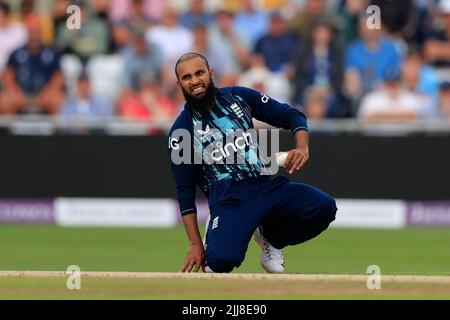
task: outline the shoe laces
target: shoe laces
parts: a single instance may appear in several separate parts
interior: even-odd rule
[[[274,259],[284,260],[283,257],[281,250],[278,249],[272,246],[266,238],[261,234],[260,233],[264,254],[264,261],[266,261]]]

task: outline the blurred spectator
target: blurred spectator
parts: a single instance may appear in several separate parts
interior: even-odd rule
[[[339,36],[339,40],[340,44],[344,47],[348,46],[353,41],[357,40],[358,36],[359,20],[361,15],[363,15],[366,10],[368,6],[368,0],[344,0],[342,6],[338,10],[338,24],[340,31]]]
[[[89,0],[91,6],[93,11],[97,17],[105,21],[109,21],[109,11],[110,1],[108,0]]]
[[[361,102],[361,106],[358,112],[358,118],[365,121],[376,122],[402,121],[419,119],[421,115],[421,100],[414,94],[403,88],[400,71],[394,68],[387,70],[384,79],[384,86],[380,89],[365,96]]]
[[[66,14],[67,9],[71,4],[71,0],[54,0],[53,13],[52,11],[53,21],[53,28],[54,32],[64,27],[66,27],[67,17],[67,12]]]
[[[76,55],[79,57],[83,64],[87,64],[88,60],[94,55],[108,53],[110,42],[110,35],[108,26],[106,22],[95,15],[95,13],[89,6],[86,0],[79,0],[78,5],[80,6],[81,16],[81,29],[69,29],[66,25],[60,24],[56,33],[56,44],[62,49],[64,53],[71,53]]]
[[[445,81],[440,84],[439,96],[439,100],[440,110],[439,108],[440,117],[445,120],[450,121],[450,81]]]
[[[267,13],[263,11],[256,8],[254,0],[243,0],[243,9],[236,14],[234,18],[234,28],[242,37],[248,47],[254,47],[257,40],[263,36],[266,32],[268,28],[269,20]]]
[[[125,17],[121,19],[114,22],[112,27],[113,39],[116,49],[120,50],[131,42],[132,33],[137,31],[146,30],[151,26],[151,20],[145,15],[144,8],[144,0],[131,0],[131,3],[129,7],[129,14]]]
[[[15,50],[25,45],[27,41],[27,33],[26,29],[23,25],[11,22],[10,17],[10,6],[6,3],[0,0],[0,76],[1,76],[6,66],[6,64],[11,53]]]
[[[169,97],[165,95],[160,86],[160,82],[157,77],[156,79],[154,74],[142,74],[139,83],[140,89],[137,93],[124,97],[119,103],[119,115],[125,118],[136,120],[147,120],[151,119],[156,120],[164,120],[171,121],[175,117],[176,107],[173,101]]]
[[[205,10],[204,4],[204,0],[190,0],[190,9],[181,15],[180,20],[181,25],[189,29],[193,29],[199,26],[208,26],[213,20],[213,15]]]
[[[109,0],[110,2],[109,18],[112,23],[114,24],[121,21],[128,20],[130,13],[130,7],[132,6],[133,0]],[[143,1],[137,0],[141,3]]]
[[[384,73],[390,68],[400,69],[401,65],[401,57],[393,41],[384,37],[382,29],[369,29],[366,23],[365,17],[361,17],[359,26],[360,34],[360,39],[352,43],[346,50],[344,84],[346,93],[353,101],[355,110],[358,102],[361,97],[371,91],[375,90],[382,82]]]
[[[327,117],[329,112],[329,107],[330,95],[328,90],[324,87],[310,86],[305,92],[305,97],[304,101],[303,110],[306,115],[309,119],[313,119],[317,120],[322,119]]]
[[[288,32],[286,22],[279,12],[273,12],[270,17],[270,21],[268,33],[259,38],[255,46],[254,53],[263,56],[266,65],[271,71],[275,72],[286,71],[286,67],[292,60],[295,50],[298,45],[297,38],[292,33]]]
[[[290,0],[262,0],[260,1],[262,8],[266,11],[279,10],[283,8],[289,1]]]
[[[425,63],[421,52],[417,51],[411,50],[406,57],[403,66],[403,78],[406,86],[410,91],[433,96],[437,98],[439,87],[440,77],[435,68]]]
[[[439,85],[440,79],[438,74],[434,68],[424,63],[421,52],[413,51],[409,53],[405,59],[402,70],[403,80],[406,89],[415,94],[422,100],[422,108],[424,118],[434,118],[438,112],[438,103]]]
[[[238,82],[239,86],[249,87],[264,93],[281,102],[289,103],[291,94],[290,85],[286,76],[282,73],[275,73],[269,70],[265,65],[264,61],[261,56],[256,55],[251,58],[251,67],[240,75]]]
[[[156,43],[162,49],[165,59],[165,63],[170,65],[176,62],[176,61],[183,53],[191,51],[193,43],[192,34],[189,29],[179,25],[179,18],[176,9],[170,6],[167,6],[164,11],[161,25],[156,25],[148,30],[146,36],[148,42]]]
[[[0,109],[0,113],[8,114],[12,114],[28,112],[32,108],[36,108],[38,112],[52,114],[56,114],[64,100],[64,79],[60,69],[59,54],[53,48],[47,47],[43,47],[41,39],[41,31],[39,22],[35,21],[33,24],[30,20],[27,27],[29,41],[26,46],[13,52],[9,59],[8,65],[3,78],[4,92],[1,98]]]
[[[439,2],[438,9],[440,14],[436,21],[436,26],[429,35],[425,43],[425,56],[427,61],[437,67],[450,67],[450,0],[440,0]]]
[[[226,83],[222,80],[221,86],[230,86],[235,85],[235,82],[240,71],[248,66],[250,57],[250,53],[248,48],[245,44],[245,42],[240,35],[234,28],[233,23],[233,12],[221,8],[216,14],[215,21],[211,28],[209,28],[208,40],[212,47],[221,52],[223,56],[228,57],[228,64],[230,68],[227,73],[232,74],[232,73],[237,74],[235,78],[228,78]]]
[[[411,39],[414,35],[414,31],[417,29],[418,21],[418,12],[412,0],[393,1],[389,0],[371,0],[371,5],[376,5],[381,8],[381,18],[383,26],[385,27],[387,32],[393,35],[395,34],[399,35],[402,39],[407,40]]]
[[[37,10],[39,6],[36,4],[41,3],[45,3],[45,1],[24,0],[20,0],[20,18],[26,25],[30,22],[33,23],[33,21],[39,21],[40,26],[41,30],[41,39],[44,46],[52,45],[53,41],[53,33],[52,22],[50,13],[46,14]]]
[[[179,25],[179,18],[177,10],[171,6],[166,6],[164,12],[161,24],[150,28],[146,33],[147,42],[156,44],[162,51],[164,65],[160,85],[166,93],[170,93],[176,91],[176,78],[173,71],[173,67],[177,59],[184,53],[192,51],[193,47],[193,38],[191,30]]]
[[[291,19],[289,24],[291,29],[293,30],[300,39],[304,39],[308,38],[311,34],[315,23],[319,20],[328,19],[326,20],[332,21],[333,17],[327,12],[326,7],[326,0],[306,0],[304,7],[296,13],[294,17]]]
[[[414,31],[413,40],[409,41],[410,45],[422,47],[427,36],[430,32],[432,26],[434,6],[438,0],[414,0],[414,5],[416,9],[417,19],[416,17],[417,23]]]
[[[160,76],[164,63],[162,49],[156,44],[147,42],[145,38],[145,33],[137,31],[135,31],[133,35],[133,39],[131,44],[123,49],[121,53],[124,61],[123,79],[123,83],[125,90],[130,90],[137,91],[139,88],[139,81],[141,74],[152,74],[155,78]]]
[[[226,55],[215,47],[211,45],[210,40],[209,42],[207,27],[203,26],[197,26],[192,30],[193,34],[193,38],[194,46],[193,51],[200,53],[206,57],[210,63],[210,64],[214,66],[214,70],[215,82],[220,85],[223,83],[229,83],[235,81],[237,74],[235,66],[235,61],[233,57]],[[183,99],[184,102],[184,96]]]
[[[161,19],[164,7],[167,1],[165,0],[108,0],[110,4],[109,14],[110,20],[114,23],[125,20],[134,20],[129,16],[133,13],[130,12],[133,11],[132,7],[136,5],[136,2],[140,2],[139,5],[141,7],[140,14],[148,19],[153,23],[157,22]]]
[[[343,56],[342,51],[337,43],[333,26],[328,20],[318,21],[314,27],[311,35],[300,49],[293,61],[293,74],[292,78],[293,92],[293,96],[292,100],[295,105],[301,105],[305,103],[304,98],[304,92],[308,87],[323,88],[323,91],[327,91],[327,102],[343,103],[342,99],[341,88],[343,77]],[[336,111],[341,116],[347,115],[350,111],[342,110]],[[345,109],[345,106],[339,104],[339,109]],[[327,109],[332,107],[329,105]]]
[[[81,74],[77,81],[77,94],[66,101],[60,111],[60,115],[70,117],[96,118],[107,117],[112,115],[114,111],[113,108],[113,104],[107,98],[93,95],[92,93],[90,80],[86,74]]]

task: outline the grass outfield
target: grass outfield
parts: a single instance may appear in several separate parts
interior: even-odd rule
[[[17,225],[0,225],[0,270],[30,270],[63,271],[70,265],[77,265],[84,271],[177,272],[181,266],[188,249],[185,232],[182,226],[169,229],[135,229],[61,228],[54,226]],[[212,280],[214,289],[208,290],[209,282],[190,279],[181,280],[157,279],[110,279],[106,282],[101,279],[83,279],[83,290],[76,293],[65,289],[65,280],[60,279],[0,278],[0,298],[148,298],[161,299],[188,298],[235,299],[308,298],[424,298],[428,297],[450,299],[450,286],[429,285],[414,283],[388,284],[376,292],[367,290],[364,283],[359,283],[355,289],[353,283],[338,281],[333,286],[325,281],[309,282],[307,287],[303,282],[289,282],[289,288],[283,291],[272,284],[273,290],[259,290],[258,284],[251,284],[256,290],[244,290],[246,282],[229,280],[225,281]],[[368,265],[379,265],[383,274],[426,275],[450,275],[450,228],[408,228],[403,230],[330,229],[310,242],[284,250],[287,273],[320,274],[365,274]],[[243,273],[263,273],[259,263],[259,249],[252,240],[243,265],[234,272]],[[188,288],[196,289],[201,285],[203,294],[192,295]],[[227,288],[218,287],[219,282],[224,284]]]

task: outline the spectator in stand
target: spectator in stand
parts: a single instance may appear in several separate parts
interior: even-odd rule
[[[245,72],[241,73],[238,82],[238,86],[249,87],[264,93],[281,102],[289,103],[291,95],[291,88],[288,80],[284,73],[276,72],[278,73],[273,72],[267,68],[262,57],[258,55],[252,56],[250,67]]]
[[[247,46],[253,48],[257,40],[263,36],[267,31],[269,23],[269,18],[267,13],[257,8],[254,0],[243,0],[243,9],[236,14],[234,18],[234,29],[241,35]]]
[[[293,93],[292,100],[295,106],[306,104],[304,94],[309,87],[320,88],[328,93],[319,96],[327,96],[327,114],[333,114],[337,117],[348,116],[350,112],[342,93],[341,89],[343,78],[343,54],[341,49],[337,42],[335,29],[331,22],[326,20],[319,20],[315,25],[310,37],[306,39],[292,62],[293,68],[292,82],[293,88]],[[318,94],[313,94],[314,97],[318,96]],[[318,89],[313,92],[319,92]]]
[[[164,65],[164,57],[161,48],[156,44],[147,42],[145,36],[145,32],[136,30],[133,34],[133,39],[131,44],[123,49],[121,53],[124,61],[123,80],[123,86],[126,91],[137,91],[139,88],[139,81],[142,74],[153,74],[155,78],[160,75]]]
[[[174,101],[164,94],[159,84],[160,80],[152,73],[148,74],[142,74],[139,82],[140,90],[134,94],[124,97],[119,103],[119,115],[125,118],[135,120],[150,120],[172,121],[176,115],[176,107]]]
[[[269,31],[257,41],[254,49],[254,53],[263,56],[266,65],[272,72],[285,72],[289,63],[291,62],[296,48],[299,44],[296,37],[291,33],[287,29],[286,21],[279,12],[273,12],[270,17]]]
[[[28,37],[28,42],[26,46],[13,52],[9,59],[6,70],[3,77],[3,86],[5,90],[1,97],[0,113],[9,114],[25,113],[31,111],[35,111],[48,114],[56,114],[64,100],[64,79],[60,69],[59,53],[54,49],[50,47],[45,47],[42,45],[40,25],[39,21],[35,21],[29,20],[27,25]]]
[[[445,81],[440,84],[439,97],[439,104],[440,108],[439,110],[440,118],[445,120],[450,121],[450,81]]]
[[[431,64],[436,67],[450,69],[450,0],[440,0],[438,5],[439,15],[436,20],[434,25],[438,25],[428,36],[424,46],[426,60]]]
[[[109,21],[109,14],[110,0],[89,0],[92,9],[97,17],[107,22]]]
[[[324,0],[306,0],[304,7],[297,12],[294,17],[290,20],[289,25],[292,30],[301,40],[310,37],[313,28],[315,23],[319,20],[325,19],[331,21],[333,17],[327,12],[326,1]]]
[[[329,110],[330,92],[326,88],[317,86],[311,86],[306,89],[304,94],[305,98],[304,97],[303,111],[309,119],[319,120],[329,117]]]
[[[424,112],[423,116],[426,118],[434,118],[438,112],[439,106],[438,107],[439,99],[439,88],[440,78],[438,73],[432,66],[425,64],[421,53],[417,51],[411,51],[406,57],[403,66],[402,71],[404,84],[407,89],[419,96],[422,100],[422,108]]]
[[[25,45],[27,41],[27,33],[26,28],[22,24],[16,23],[12,23],[10,17],[11,10],[9,5],[5,1],[0,1],[0,76],[2,75],[7,63],[9,57],[12,52],[17,49]]]
[[[344,48],[354,41],[358,39],[359,20],[361,15],[365,12],[369,4],[369,0],[345,0],[342,4],[337,13],[338,19],[338,24],[340,31],[338,36],[340,44]]]
[[[144,17],[148,20],[153,24],[158,22],[161,19],[164,8],[166,4],[167,0],[108,0],[109,4],[109,17],[113,23],[126,20],[134,20],[132,11],[135,9],[131,7],[139,6],[141,9],[138,16]]]
[[[67,8],[71,5],[71,1],[69,0],[54,0],[53,12],[52,13],[53,27],[52,27],[54,32],[66,26],[67,24]]]
[[[164,59],[164,66],[161,79],[161,85],[164,89],[166,93],[173,92],[176,88],[176,79],[173,70],[173,66],[180,55],[181,56],[183,53],[192,51],[193,47],[193,38],[191,30],[179,25],[179,18],[177,10],[171,6],[166,6],[162,19],[162,23],[147,30],[146,37],[148,42],[158,45],[162,51]]]
[[[262,0],[260,2],[263,10],[267,11],[280,10],[290,2],[293,2],[289,0]]]
[[[180,25],[179,24],[179,18],[178,13],[174,7],[168,6],[165,9],[161,24],[150,28],[147,32],[146,37],[148,42],[155,43],[162,49],[165,59],[165,64],[172,66],[173,63],[175,63],[177,58],[184,53],[192,50],[193,44],[192,34],[190,30]]]
[[[410,45],[414,46],[418,46],[422,48],[427,36],[432,28],[433,19],[432,17],[434,13],[435,9],[434,10],[435,5],[438,0],[414,0],[414,5],[416,9],[416,13],[417,15],[416,19],[417,21],[415,33],[413,37],[412,41],[410,41]]]
[[[181,25],[191,30],[197,27],[202,26],[209,26],[212,22],[214,18],[212,14],[206,11],[204,5],[204,0],[190,0],[190,9],[182,14],[180,18]]]
[[[228,59],[227,64],[230,68],[227,72],[229,74],[234,74],[234,77],[229,77],[226,82],[222,81],[221,86],[230,86],[235,85],[238,77],[241,70],[248,67],[250,60],[250,50],[245,44],[245,42],[238,32],[234,29],[233,22],[233,13],[227,9],[220,8],[216,13],[215,21],[209,29],[208,40],[212,47],[219,51]]]
[[[364,121],[373,122],[391,122],[416,120],[421,118],[421,99],[403,87],[401,76],[401,72],[395,68],[388,68],[384,77],[384,84],[382,88],[366,95],[361,102],[361,106],[358,112],[358,118]]]
[[[376,5],[381,8],[381,17],[382,23],[388,33],[399,41],[402,42],[408,42],[412,41],[415,34],[415,30],[417,30],[419,21],[418,16],[418,11],[412,0],[393,1],[389,0],[371,0],[371,5]]]
[[[102,118],[112,116],[114,112],[112,103],[107,97],[97,96],[92,94],[91,85],[89,78],[86,74],[82,73],[77,81],[77,92],[76,96],[69,98],[64,104],[59,113],[61,116],[68,117],[95,118]]]
[[[147,30],[151,25],[151,20],[145,15],[144,6],[144,0],[131,0],[130,7],[129,5],[128,15],[119,20],[113,22],[112,33],[114,43],[117,50],[120,50],[131,43],[133,35],[132,34],[136,31]]]
[[[60,24],[56,33],[56,43],[64,53],[71,53],[77,55],[85,66],[91,57],[95,55],[108,53],[110,42],[110,35],[108,25],[105,21],[96,16],[95,12],[90,7],[86,0],[78,0],[76,4],[80,7],[81,17],[81,25],[80,29],[69,29],[66,25]]]
[[[222,86],[221,83],[228,83],[233,81],[236,77],[236,70],[234,66],[234,61],[233,57],[227,56],[217,48],[212,46],[209,40],[208,35],[207,27],[203,26],[197,26],[192,30],[193,34],[193,40],[194,46],[193,51],[200,53],[206,57],[211,64],[215,66],[214,70],[215,82]],[[183,98],[183,105],[184,103],[184,96]]]
[[[353,101],[353,112],[356,113],[357,107],[362,96],[371,91],[375,90],[382,84],[384,75],[387,71],[387,68],[393,68],[400,69],[402,61],[399,53],[394,42],[383,35],[383,29],[369,29],[366,22],[366,17],[360,17],[360,39],[353,42],[350,46],[346,48],[345,59],[344,88],[346,95]]]
[[[45,2],[49,1],[41,0],[37,1],[33,0],[17,0],[17,2],[20,2],[20,11],[19,16],[21,21],[22,21],[26,24],[30,21],[38,20],[40,24],[42,41],[43,45],[48,46],[53,44],[53,30],[52,25],[51,12],[46,13],[46,9],[51,8],[51,4]]]
[[[437,97],[439,89],[440,78],[435,68],[425,63],[424,58],[421,52],[417,50],[411,50],[405,58],[403,65],[403,76],[406,86],[410,91],[433,96]]]

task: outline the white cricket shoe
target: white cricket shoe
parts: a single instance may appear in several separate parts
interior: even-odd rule
[[[254,238],[260,247],[262,251],[260,259],[262,267],[269,273],[284,273],[284,264],[285,264],[283,255],[281,250],[277,249],[271,245],[267,239],[263,236],[261,230],[261,226],[255,230],[254,234]]]
[[[208,266],[206,266],[205,269],[205,273],[214,273],[214,271]]]

